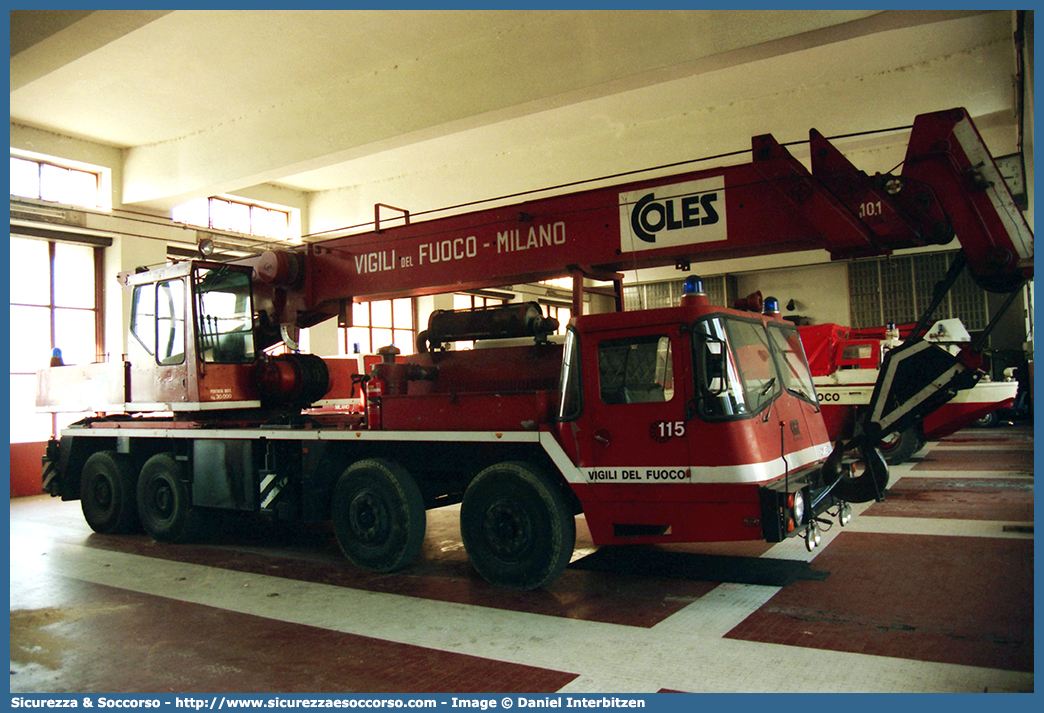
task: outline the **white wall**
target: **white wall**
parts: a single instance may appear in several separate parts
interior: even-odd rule
[[[847,266],[843,262],[801,268],[749,273],[736,276],[739,297],[761,290],[763,297],[773,296],[779,300],[783,317],[798,315],[810,318],[814,324],[835,323],[843,325],[850,325],[850,306],[848,287]],[[795,302],[795,309],[789,310],[785,307],[792,298]]]

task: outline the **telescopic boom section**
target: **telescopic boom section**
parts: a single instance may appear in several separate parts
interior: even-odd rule
[[[611,275],[614,271],[823,248],[835,259],[887,254],[897,248],[947,243],[956,233],[977,275],[1003,284],[1027,278],[1032,272],[1032,234],[965,109],[953,109],[916,118],[902,175],[868,176],[854,167],[819,132],[811,131],[812,167],[811,173],[769,134],[752,139],[752,162],[540,199],[311,243],[297,252],[271,251],[254,260],[261,304],[284,325],[310,326],[336,314],[347,318],[352,298],[386,298],[515,284],[571,274]]]

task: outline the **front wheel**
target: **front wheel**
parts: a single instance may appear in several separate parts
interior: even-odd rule
[[[465,491],[460,516],[462,538],[473,567],[487,580],[495,585],[524,590],[534,589],[547,585],[562,573],[570,560],[575,543],[575,520],[562,492],[547,475],[525,462],[506,462],[491,466],[478,474]]]
[[[122,533],[130,531],[137,525],[138,517],[135,489],[135,473],[130,456],[118,454],[113,451],[102,451],[93,454],[87,460],[81,472],[80,491],[81,507],[85,520],[94,531],[100,533]]]
[[[190,487],[182,466],[172,453],[159,453],[146,460],[139,476],[137,488],[137,502],[139,514],[145,530],[156,540],[162,542],[182,542],[196,539],[203,534],[206,522],[204,513],[192,505]]]
[[[337,481],[334,492],[332,517],[337,541],[345,555],[357,566],[377,572],[391,572],[401,569],[411,563],[420,552],[425,537],[426,515],[422,495],[414,479],[399,465],[383,459],[368,459],[357,462],[345,470]]]

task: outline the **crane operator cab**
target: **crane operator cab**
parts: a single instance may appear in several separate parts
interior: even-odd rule
[[[821,418],[815,390],[797,329],[774,313],[754,313],[711,306],[697,277],[688,279],[680,307],[576,317],[570,327],[564,351],[558,427],[561,441],[579,467],[584,482],[574,488],[584,505],[596,544],[631,542],[683,542],[758,539],[777,541],[815,528],[815,516],[836,505],[839,515],[847,514],[847,504],[828,488],[841,479],[840,452],[828,460],[833,450]],[[596,509],[603,517],[589,517]]]
[[[253,326],[253,310],[250,268],[198,261],[187,261],[154,269],[121,275],[121,279],[131,290],[131,311],[128,343],[129,381],[129,408],[134,411],[180,411],[254,407],[260,405],[254,374],[258,357]]]

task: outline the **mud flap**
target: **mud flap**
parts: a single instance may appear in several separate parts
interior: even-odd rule
[[[61,480],[58,467],[60,456],[58,441],[53,437],[48,440],[45,452],[41,459],[42,463],[42,492],[46,492],[53,496],[57,496],[61,495]]]

